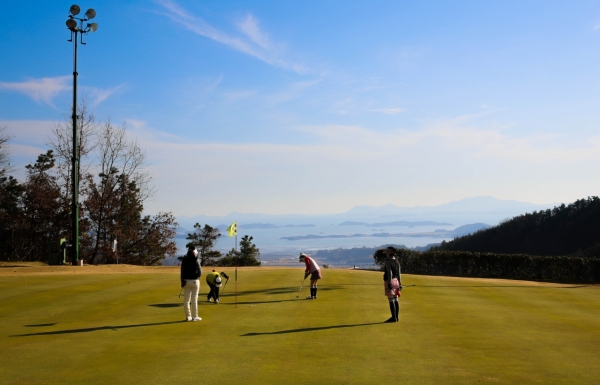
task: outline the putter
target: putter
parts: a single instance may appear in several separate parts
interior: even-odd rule
[[[411,287],[416,286],[416,284],[413,284],[409,285],[404,285],[401,287]]]
[[[298,298],[299,298],[299,295],[301,291],[306,278],[304,278],[301,283],[301,285],[297,296],[295,297]]]
[[[179,295],[179,299],[181,296],[183,288],[181,288]]]

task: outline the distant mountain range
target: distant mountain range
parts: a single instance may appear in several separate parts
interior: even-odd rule
[[[490,196],[485,197],[480,196],[463,199],[435,206],[400,207],[390,204],[381,207],[367,206],[357,206],[343,213],[306,215],[292,214],[274,215],[255,213],[243,213],[233,212],[224,216],[178,216],[177,220],[182,228],[192,229],[195,223],[206,224],[220,228],[227,227],[236,220],[240,228],[247,225],[260,226],[266,225],[282,227],[289,226],[311,227],[306,224],[319,225],[326,225],[341,224],[347,222],[364,223],[379,227],[381,223],[400,222],[424,222],[428,221],[446,223],[452,223],[456,225],[475,223],[488,223],[494,225],[504,220],[529,212],[548,209],[553,207],[557,204],[536,204],[511,200],[501,200]]]

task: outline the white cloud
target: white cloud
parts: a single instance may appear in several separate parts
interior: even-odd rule
[[[591,177],[600,173],[600,136],[582,137],[574,139],[552,134],[527,134],[519,137],[509,135],[498,129],[481,129],[466,118],[425,123],[420,130],[402,130],[378,131],[359,126],[329,125],[302,126],[295,128],[313,136],[309,144],[198,142],[147,125],[146,121],[131,119],[125,121],[129,131],[146,151],[150,170],[159,189],[156,198],[145,205],[148,212],[171,211],[177,214],[201,214],[222,215],[233,211],[275,213],[307,213],[342,212],[358,204],[379,205],[390,203],[406,206],[436,204],[475,195],[490,195],[504,199],[514,199],[535,202],[567,202],[596,193],[600,187],[600,179]],[[11,143],[11,152],[20,167],[35,161],[35,157],[47,149],[45,143],[55,121],[0,121],[15,138]]]
[[[110,96],[115,93],[124,88],[124,84],[111,88],[107,89],[103,89],[95,87],[81,86],[81,90],[86,96],[86,98],[89,98],[90,104],[91,107],[95,107],[103,102]]]
[[[22,82],[0,82],[0,90],[5,90],[20,93],[29,97],[39,103],[44,103],[54,108],[53,100],[62,93],[67,92],[72,92],[72,76],[61,76],[48,78],[32,79]],[[80,89],[90,97],[91,101],[91,106],[97,106],[111,95],[121,89],[125,85],[121,85],[108,89],[103,89],[81,85]]]
[[[277,104],[281,103],[297,98],[301,94],[307,89],[311,88],[322,82],[323,77],[319,77],[321,78],[311,80],[294,82],[290,83],[286,88],[267,97],[267,101],[272,104]]]
[[[0,120],[0,126],[7,127],[7,130],[14,139],[8,142],[10,146],[16,144],[21,144],[29,146],[42,147],[45,145],[53,127],[57,124],[57,122],[41,120]]]
[[[565,138],[549,135],[533,135],[519,138],[506,135],[499,131],[462,127],[450,121],[432,124],[417,131],[400,130],[379,132],[357,126],[305,126],[297,129],[314,135],[316,139],[312,144],[220,143],[195,142],[142,127],[138,129],[138,136],[147,150],[154,175],[160,189],[156,202],[148,205],[149,210],[170,210],[178,214],[225,214],[231,211],[277,213],[341,212],[357,204],[382,205],[388,203],[403,205],[434,204],[475,195],[492,195],[508,199],[517,199],[535,202],[566,201],[593,194],[592,188],[600,188],[600,181],[590,182],[589,175],[600,172],[600,136],[587,138],[578,144],[565,145]]]
[[[62,76],[60,77],[53,77],[49,78],[33,79],[23,82],[0,82],[0,90],[6,90],[24,94],[39,103],[44,103],[53,107],[54,107],[52,100],[61,93],[72,89],[72,76]]]
[[[281,44],[275,45],[267,34],[260,30],[258,22],[254,16],[248,15],[245,20],[241,21],[237,26],[243,34],[240,36],[233,36],[222,31],[212,26],[200,17],[195,16],[184,9],[175,2],[171,0],[155,0],[155,2],[163,7],[166,11],[165,15],[174,22],[181,25],[188,30],[194,33],[225,45],[233,49],[256,58],[270,65],[301,73],[306,72],[306,68],[301,64],[283,58],[284,52]]]
[[[389,115],[396,115],[406,111],[406,109],[398,107],[394,107],[396,108],[387,108],[371,109],[368,111],[381,113]]]
[[[247,15],[246,19],[239,23],[238,26],[242,32],[248,36],[254,43],[267,50],[271,48],[270,38],[262,32],[259,27],[258,22],[255,17],[251,15]]]

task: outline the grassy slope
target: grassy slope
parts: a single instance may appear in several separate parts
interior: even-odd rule
[[[113,384],[215,384],[289,383],[302,384],[358,384],[387,382],[463,384],[481,382],[508,383],[600,383],[600,329],[600,287],[545,284],[510,281],[404,275],[405,284],[414,283],[419,286],[405,289],[401,302],[401,323],[381,324],[389,315],[387,302],[382,293],[380,272],[325,270],[317,301],[296,300],[296,296],[302,274],[300,269],[239,270],[238,305],[234,306],[234,281],[230,280],[221,305],[204,303],[207,286],[203,282],[199,308],[203,322],[184,323],[180,301],[176,267],[171,274],[34,275],[0,276],[0,376],[5,384],[64,383]],[[305,286],[303,297],[309,293]]]

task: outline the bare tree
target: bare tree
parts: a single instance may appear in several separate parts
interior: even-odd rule
[[[64,210],[69,211],[72,198],[72,167],[73,145],[73,125],[69,115],[64,118],[65,120],[56,124],[52,129],[52,133],[48,140],[47,145],[53,149],[56,160],[56,166],[53,171],[57,176],[57,182],[61,190],[61,199]],[[82,176],[89,172],[91,164],[88,158],[97,145],[97,133],[99,125],[96,121],[92,111],[89,110],[85,100],[82,100],[77,107],[77,124],[78,139],[79,171],[78,179],[81,185]],[[83,226],[80,230],[85,230],[85,222]]]
[[[97,139],[98,157],[97,171],[101,174],[109,175],[113,169],[117,170],[119,175],[123,175],[130,181],[135,182],[140,191],[139,197],[141,201],[145,201],[154,195],[156,191],[152,184],[152,177],[143,168],[147,166],[146,159],[146,154],[135,140],[128,139],[126,132],[125,126],[115,127],[108,119],[98,131]]]
[[[81,205],[80,210],[80,249],[82,257],[93,263],[109,262],[113,256],[111,245],[116,237],[123,253],[128,253],[132,261],[139,263],[153,263],[161,259],[160,252],[148,260],[147,256],[153,253],[146,248],[133,247],[134,243],[140,245],[140,239],[158,239],[160,241],[143,243],[157,245],[163,241],[166,246],[158,248],[171,254],[174,247],[171,243],[173,218],[169,216],[165,218],[158,216],[154,218],[142,217],[143,203],[154,195],[156,191],[151,175],[145,171],[146,164],[146,154],[137,142],[128,137],[125,126],[114,126],[110,120],[98,124],[84,102],[78,106],[78,148],[80,160],[80,168],[79,172]],[[72,158],[72,123],[66,121],[55,126],[48,144],[55,150],[57,161],[56,173],[60,181],[64,207],[68,211],[71,196]],[[136,253],[133,249],[139,249],[144,256],[131,257]],[[155,223],[167,223],[157,227]]]
[[[124,126],[116,127],[108,120],[98,129],[96,151],[98,163],[84,177],[84,197],[83,206],[90,225],[90,234],[93,240],[89,254],[90,261],[99,262],[107,259],[110,254],[108,251],[110,243],[120,234],[134,234],[136,230],[125,230],[125,228],[135,229],[139,226],[142,219],[143,202],[154,194],[155,190],[151,183],[152,179],[149,174],[144,171],[146,164],[146,155],[137,142],[128,138]],[[97,171],[97,175],[93,175],[93,171]]]
[[[8,145],[7,147],[8,141],[13,138],[7,133],[7,126],[0,126],[0,174],[4,173],[4,172],[8,171],[10,154],[8,150]]]

